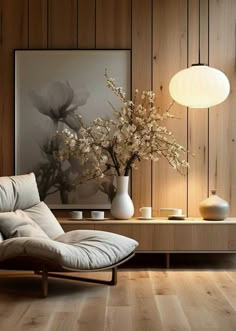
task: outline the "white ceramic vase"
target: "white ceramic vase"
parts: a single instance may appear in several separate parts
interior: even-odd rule
[[[132,201],[129,195],[128,190],[129,180],[129,176],[119,176],[116,178],[117,186],[117,191],[111,205],[111,215],[116,219],[122,219],[126,220],[129,219],[133,216],[134,212],[134,206]]]
[[[229,212],[229,206],[228,202],[222,199],[218,196],[216,194],[216,190],[211,190],[212,195],[208,198],[201,202],[199,207],[200,211],[201,214],[204,220],[216,220],[216,221],[220,220],[224,220],[228,216]]]

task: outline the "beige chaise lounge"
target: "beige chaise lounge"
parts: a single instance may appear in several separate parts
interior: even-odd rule
[[[111,281],[92,280],[85,278],[81,278],[70,276],[70,279],[76,279],[80,280],[104,283],[112,285],[116,284],[117,271],[116,267],[130,258],[134,255],[134,251],[138,244],[135,240],[119,235],[107,232],[87,230],[78,230],[65,233],[52,213],[45,203],[40,200],[34,173],[26,175],[7,177],[0,177],[0,269],[34,270],[38,274],[42,274],[42,284],[43,296],[46,297],[48,293],[48,284],[47,280],[48,276],[64,278],[69,278],[61,273],[51,275],[49,272],[88,271],[112,270],[112,277]]]

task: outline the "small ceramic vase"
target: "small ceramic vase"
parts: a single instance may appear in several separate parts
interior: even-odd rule
[[[216,194],[216,190],[214,189],[215,190],[211,190],[212,195],[208,198],[204,200],[201,202],[199,207],[200,213],[204,220],[213,220],[218,221],[223,220],[228,217],[229,211],[229,206],[228,202],[222,199],[218,196]]]
[[[132,217],[134,213],[134,206],[132,201],[128,193],[129,176],[119,176],[115,179],[117,179],[117,191],[115,196],[113,200],[112,201],[111,208],[111,212],[112,216],[116,219],[122,219],[126,220]]]

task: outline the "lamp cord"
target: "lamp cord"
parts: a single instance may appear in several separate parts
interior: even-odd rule
[[[199,0],[199,4],[198,2],[199,8],[198,7],[199,13],[199,19],[198,34],[199,49],[198,50],[198,63],[195,63],[190,66],[192,66],[207,65],[203,63],[201,63],[201,52],[200,41],[201,37],[200,39],[201,35],[201,0]]]

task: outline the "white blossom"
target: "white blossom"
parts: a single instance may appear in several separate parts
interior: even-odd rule
[[[94,120],[90,125],[86,126],[80,116],[81,128],[76,136],[67,129],[59,133],[64,139],[66,147],[64,151],[58,152],[57,158],[79,158],[82,164],[89,162],[93,165],[87,168],[84,175],[90,178],[100,177],[108,172],[114,172],[118,175],[128,175],[131,168],[136,168],[137,162],[143,159],[148,160],[157,161],[161,158],[165,158],[170,165],[179,172],[183,174],[183,169],[189,166],[188,162],[182,158],[186,152],[185,148],[177,143],[175,138],[173,132],[168,130],[164,124],[168,120],[176,117],[168,112],[171,107],[166,111],[161,113],[159,107],[155,106],[155,93],[152,91],[143,91],[140,98],[136,88],[133,100],[127,100],[122,87],[117,87],[113,78],[109,78],[105,72],[107,83],[107,87],[113,91],[120,99],[123,104],[121,108],[116,110],[113,108],[115,117],[109,119],[105,119],[100,117]]]

